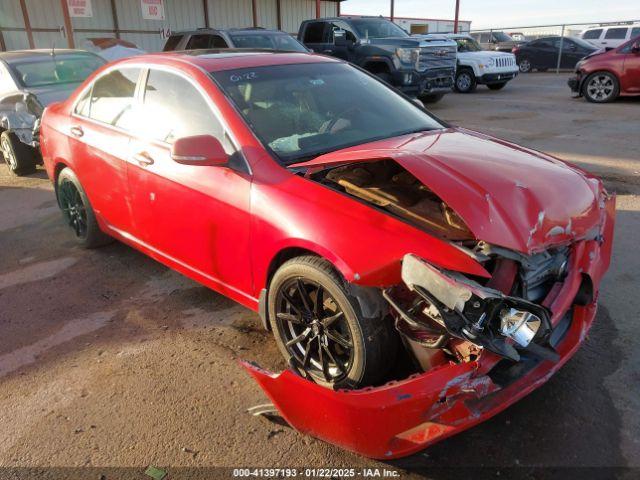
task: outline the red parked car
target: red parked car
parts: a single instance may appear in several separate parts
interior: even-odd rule
[[[258,312],[292,368],[276,376],[248,363],[244,364],[287,419],[297,429],[371,457],[390,458],[406,455],[489,418],[542,384],[572,356],[584,339],[594,319],[599,284],[610,262],[616,201],[598,179],[553,157],[481,134],[448,125],[368,73],[337,59],[305,53],[236,52],[227,50],[141,56],[109,64],[86,81],[67,101],[47,107],[42,123],[42,153],[65,218],[81,245],[92,248],[115,238]]]
[[[613,101],[620,96],[640,96],[640,37],[637,37],[616,48],[606,50],[602,49],[594,53],[577,63],[574,77],[570,78],[568,83],[572,91],[584,96],[588,101],[596,103],[604,103]]]

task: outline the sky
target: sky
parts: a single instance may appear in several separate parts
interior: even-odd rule
[[[569,23],[595,23],[624,20],[640,20],[640,0],[618,0],[608,3],[598,0],[460,0],[460,20],[472,20],[472,29],[496,27],[511,27]],[[455,0],[395,0],[395,16],[454,19]],[[341,5],[341,14],[389,15],[390,0],[346,0]]]

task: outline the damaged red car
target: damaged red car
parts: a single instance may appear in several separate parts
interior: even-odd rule
[[[610,263],[616,200],[595,177],[553,157],[465,129],[450,126],[366,72],[337,59],[305,53],[234,52],[229,50],[140,56],[110,64],[93,75],[66,101],[46,108],[41,127],[43,159],[64,216],[79,243],[92,248],[115,238],[258,312],[291,368],[277,375],[248,362],[244,364],[288,422],[297,429],[366,456],[389,459],[407,455],[491,417],[545,382],[570,358],[584,340],[594,318],[600,282]]]

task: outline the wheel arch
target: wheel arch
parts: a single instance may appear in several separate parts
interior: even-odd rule
[[[370,57],[363,60],[362,64],[362,68],[373,74],[382,73],[392,73],[393,67],[391,60],[383,57]]]

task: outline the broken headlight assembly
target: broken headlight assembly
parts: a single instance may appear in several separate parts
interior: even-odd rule
[[[519,361],[524,353],[541,359],[555,361],[558,357],[548,340],[552,330],[549,312],[545,307],[521,298],[509,296],[497,290],[482,285],[456,272],[444,272],[415,256],[408,253],[403,259],[402,276],[405,285],[383,292],[395,314],[396,327],[416,355],[417,347],[429,349],[440,349],[451,356],[461,358],[461,345],[465,343],[463,356],[471,356],[470,350],[488,350],[512,361]],[[433,362],[418,359],[423,368],[428,368]]]

